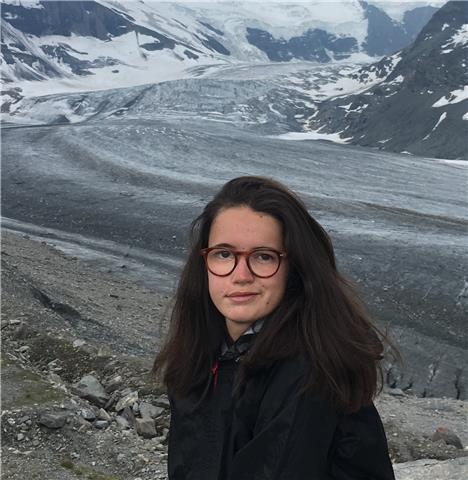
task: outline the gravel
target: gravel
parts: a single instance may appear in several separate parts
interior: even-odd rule
[[[157,480],[166,478],[167,438],[170,417],[168,400],[163,388],[150,376],[151,362],[165,328],[170,298],[146,287],[114,277],[111,272],[99,271],[61,253],[50,246],[18,235],[4,233],[2,237],[2,451],[3,475],[10,480],[21,480],[27,470],[29,479],[67,480],[76,478],[102,480]],[[468,402],[449,398],[416,398],[396,389],[383,391],[376,402],[385,426],[398,480],[456,480],[466,478],[468,434],[466,425]],[[435,434],[437,429],[459,439],[464,449],[449,444]]]

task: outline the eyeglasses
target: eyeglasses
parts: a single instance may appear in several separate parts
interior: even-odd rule
[[[227,276],[233,272],[238,264],[240,257],[245,257],[247,265],[250,271],[254,276],[262,278],[269,278],[276,274],[280,267],[282,258],[286,257],[287,254],[273,249],[256,249],[249,251],[243,252],[224,247],[213,247],[202,249],[200,252],[204,258],[206,267],[212,274],[222,277]]]

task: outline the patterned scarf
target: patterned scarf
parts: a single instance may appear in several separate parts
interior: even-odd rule
[[[236,362],[239,361],[240,357],[245,354],[248,350],[253,340],[262,327],[264,322],[263,318],[262,320],[257,321],[233,343],[228,346],[226,342],[223,343],[221,351],[221,355],[219,357],[219,361],[235,360]]]

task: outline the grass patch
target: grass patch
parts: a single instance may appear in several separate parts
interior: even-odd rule
[[[54,388],[47,382],[42,379],[38,374],[33,371],[23,367],[16,361],[6,356],[2,356],[2,399],[3,407],[7,409],[14,407],[29,406],[33,404],[43,404],[60,400],[64,398],[64,393],[59,390]]]
[[[101,472],[93,468],[87,466],[75,464],[70,458],[65,458],[60,462],[60,466],[70,471],[76,475],[76,476],[81,477],[86,480],[121,480],[119,477]]]

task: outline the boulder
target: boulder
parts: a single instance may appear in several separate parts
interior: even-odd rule
[[[59,412],[61,413],[43,413],[39,418],[38,422],[39,424],[51,429],[57,429],[62,428],[65,424],[68,417],[68,413]]]
[[[109,397],[101,383],[92,375],[85,375],[79,382],[75,383],[72,387],[72,392],[82,398],[86,399],[100,407],[102,407],[106,404],[109,399]]]
[[[441,461],[430,459],[426,459],[403,463],[394,465],[395,476],[396,480],[466,480],[468,468],[468,457],[462,457],[451,460]]]
[[[141,436],[145,438],[152,438],[157,436],[154,419],[148,418],[136,418],[135,421],[135,426],[137,433]]]

